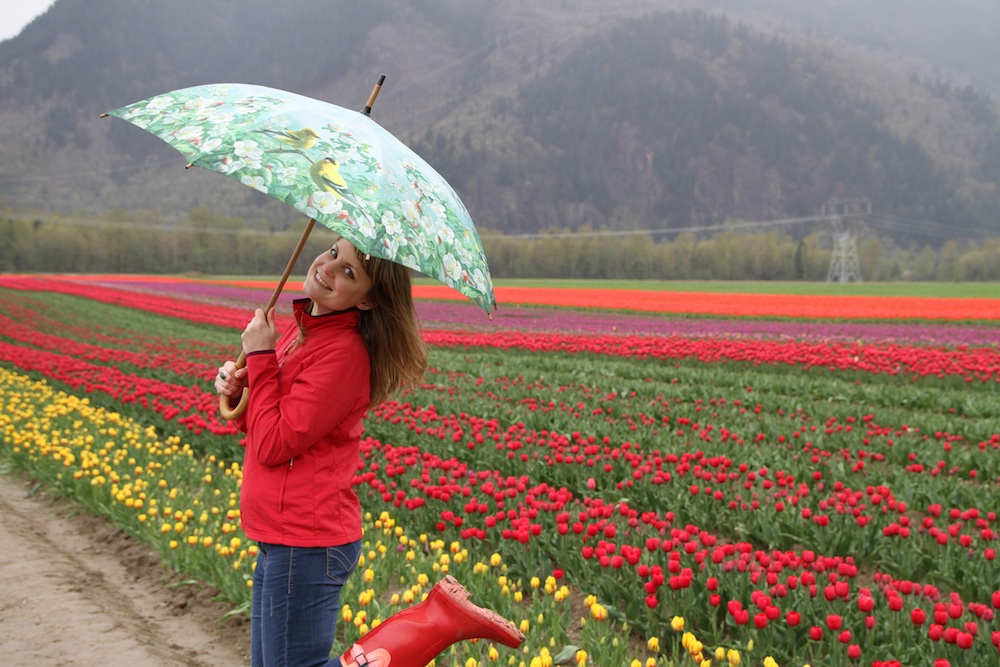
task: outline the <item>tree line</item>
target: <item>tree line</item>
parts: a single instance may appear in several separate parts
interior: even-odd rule
[[[282,231],[249,230],[241,219],[218,217],[198,209],[181,225],[165,224],[154,213],[118,213],[103,221],[0,216],[0,272],[15,272],[252,275],[278,275],[284,269],[306,222],[301,221]],[[641,234],[622,236],[594,234],[591,229],[575,235],[556,230],[527,239],[492,232],[483,233],[483,241],[493,278],[780,281],[826,281],[834,248],[830,234],[818,231],[798,239],[781,231],[726,231],[709,236],[686,231],[670,239]],[[972,241],[949,241],[938,247],[898,247],[892,240],[863,235],[856,243],[861,274],[864,281],[1000,281],[1000,238]],[[311,235],[295,270],[298,274],[306,270],[308,262],[332,242],[334,234],[318,225]]]

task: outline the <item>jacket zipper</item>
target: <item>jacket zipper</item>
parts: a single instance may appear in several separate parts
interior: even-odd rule
[[[286,469],[286,473],[283,477],[279,498],[279,509],[278,507],[279,514],[283,513],[286,487],[287,487],[288,476],[291,471],[294,459],[294,458],[289,460],[288,468]]]

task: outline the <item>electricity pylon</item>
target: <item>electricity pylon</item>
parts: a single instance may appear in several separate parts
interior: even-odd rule
[[[834,218],[834,245],[827,277],[827,282],[837,282],[844,284],[854,280],[859,283],[863,282],[860,269],[856,236],[847,229],[842,228],[842,224],[847,218],[863,216],[866,208],[867,215],[871,213],[871,204],[869,200],[852,200],[847,202],[832,202],[822,208],[825,215],[827,207],[835,216],[838,212],[842,217]]]
[[[859,283],[863,282],[860,270],[856,238],[850,231],[842,231],[836,230],[834,234],[834,246],[826,282],[838,282],[842,284],[855,280]]]

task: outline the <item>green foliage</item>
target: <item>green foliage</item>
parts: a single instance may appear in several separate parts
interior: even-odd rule
[[[248,228],[242,219],[217,215],[198,207],[179,225],[169,225],[153,211],[114,212],[106,219],[0,217],[0,272],[106,272],[168,274],[195,272],[219,275],[279,275],[301,234],[300,220],[283,231],[265,232]],[[658,242],[643,234],[618,237],[551,235],[529,239],[484,233],[484,246],[494,279],[689,281],[726,281],[722,285],[698,285],[697,290],[734,289],[733,282],[762,281],[825,281],[830,261],[829,239],[814,234],[797,240],[777,232],[727,232],[700,239],[689,233]],[[1000,239],[948,244],[938,253],[930,247],[902,249],[869,237],[859,247],[862,276],[866,282],[901,281],[983,283],[1000,281]],[[321,229],[312,233],[294,271],[300,275],[307,262],[330,243],[330,233]],[[812,286],[827,293],[868,293],[862,285]],[[951,295],[954,287],[922,285],[916,295]],[[876,293],[884,293],[884,287],[875,287]],[[675,285],[669,289],[693,289]]]

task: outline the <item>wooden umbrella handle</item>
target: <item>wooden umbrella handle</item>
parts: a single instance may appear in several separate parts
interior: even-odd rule
[[[219,395],[219,411],[221,416],[225,419],[229,421],[237,418],[243,414],[247,407],[249,399],[249,386],[244,386],[240,399],[235,407],[230,408],[230,398],[224,395]],[[241,352],[236,362],[236,370],[246,367],[246,357],[245,353]]]
[[[315,224],[315,219],[310,219],[302,234],[294,251],[264,311],[267,314],[275,305],[279,296],[299,257]],[[234,408],[230,408],[229,397],[220,394],[219,409],[221,416],[227,420],[232,420],[242,415],[246,410],[249,399],[249,387],[245,386],[238,404]],[[242,350],[236,362],[237,369],[245,368],[246,363],[246,354]]]

